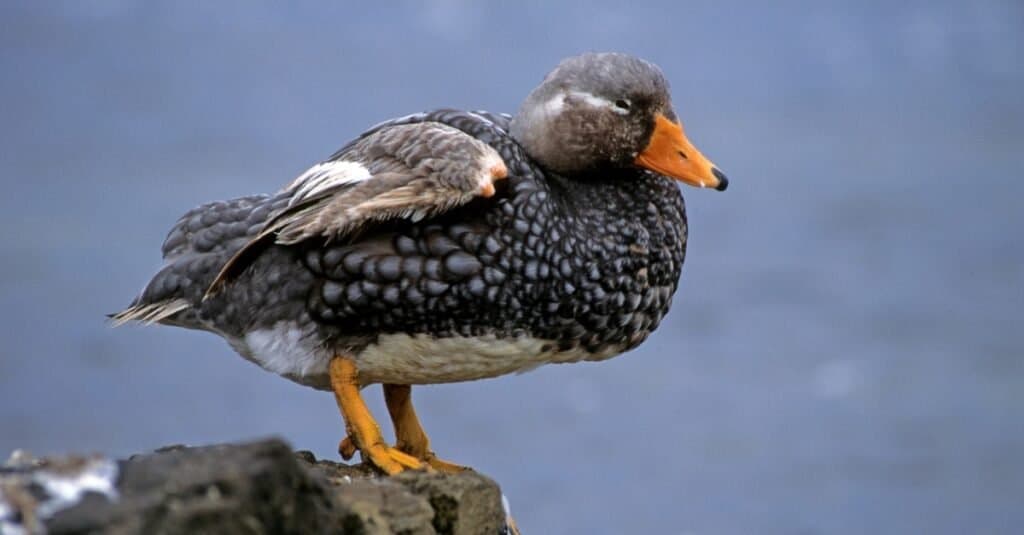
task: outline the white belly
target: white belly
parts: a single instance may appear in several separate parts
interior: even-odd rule
[[[511,373],[522,373],[548,363],[569,363],[584,360],[603,360],[621,353],[622,348],[613,348],[600,353],[591,353],[581,349],[559,351],[553,341],[523,336],[500,339],[492,335],[477,337],[455,337],[436,339],[423,335],[390,334],[380,336],[377,343],[352,356],[356,363],[361,383],[425,384],[467,381],[498,376]],[[265,369],[306,385],[329,390],[328,365],[335,352],[317,343],[313,331],[300,329],[295,323],[281,322],[270,328],[250,332],[243,338],[227,339],[234,349]]]
[[[357,364],[361,378],[370,383],[423,384],[467,381],[529,371],[543,364],[577,362],[583,360],[602,360],[621,353],[621,349],[595,354],[579,349],[558,352],[557,344],[552,341],[524,336],[500,339],[492,335],[477,337],[456,337],[436,339],[423,335],[392,334],[381,336],[376,344],[369,347],[357,356]]]

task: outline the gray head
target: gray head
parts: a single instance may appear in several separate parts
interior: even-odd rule
[[[596,169],[635,166],[643,167],[697,186],[725,189],[726,178],[686,140],[672,105],[667,81],[657,66],[635,57],[618,53],[589,53],[563,60],[526,99],[511,122],[511,134],[537,162],[546,168],[567,176],[580,175]]]

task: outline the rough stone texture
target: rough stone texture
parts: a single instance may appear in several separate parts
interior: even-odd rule
[[[498,487],[490,480],[481,476],[471,478],[463,477],[454,477],[437,473],[426,474],[418,473],[403,473],[391,479],[413,494],[427,499],[433,510],[432,525],[437,533],[460,535],[480,535],[493,533],[486,524],[478,522],[474,519],[498,517],[500,523],[504,517],[501,501],[501,493]]]
[[[100,494],[88,493],[76,504],[44,520],[50,534],[190,534],[333,533],[359,535],[500,534],[507,530],[499,487],[492,480],[472,472],[455,475],[411,472],[388,478],[363,465],[349,465],[316,460],[310,452],[293,453],[287,443],[274,439],[246,444],[193,447],[174,446],[119,462],[118,499],[112,501]]]

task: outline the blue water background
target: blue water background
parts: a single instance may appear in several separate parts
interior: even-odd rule
[[[389,117],[442,106],[510,111],[560,58],[588,50],[623,50],[653,60],[666,71],[689,136],[733,179],[728,193],[685,189],[691,221],[689,254],[674,308],[657,333],[637,351],[605,363],[546,367],[522,376],[414,389],[418,409],[439,453],[490,474],[502,484],[525,533],[831,534],[882,533],[1019,533],[1024,525],[1024,69],[1024,8],[1020,2],[482,2],[451,0],[378,4],[215,2],[3,2],[0,18],[0,457],[16,447],[42,454],[95,450],[123,456],[171,443],[201,444],[277,435],[329,458],[343,429],[331,396],[284,381],[239,358],[213,335],[167,328],[109,329],[103,315],[125,306],[159,265],[159,244],[178,215],[201,202],[275,190],[368,126]],[[378,391],[367,391],[373,410],[385,415]]]

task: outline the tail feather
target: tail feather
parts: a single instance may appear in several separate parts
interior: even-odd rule
[[[122,311],[109,316],[113,327],[117,327],[125,324],[131,321],[137,321],[147,325],[158,323],[174,315],[187,309],[192,305],[186,300],[181,298],[177,298],[157,302],[134,305]]]
[[[274,196],[258,195],[204,204],[188,212],[178,220],[168,234],[162,248],[164,265],[148,283],[129,308],[109,316],[114,327],[133,321],[145,324],[167,323],[190,328],[200,328],[197,317],[204,293],[226,262],[254,236],[258,234],[268,218],[288,204],[289,194],[280,193]]]

